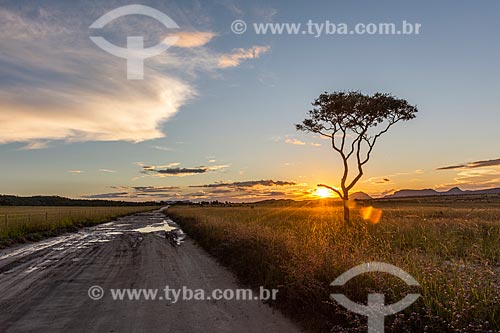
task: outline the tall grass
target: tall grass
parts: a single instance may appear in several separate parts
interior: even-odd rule
[[[23,207],[0,207],[0,247],[4,246],[17,242],[22,242],[28,240],[38,240],[44,237],[56,235],[64,231],[71,231],[85,226],[89,226],[109,221],[118,217],[134,213],[151,210],[158,207],[129,206],[131,207]]]
[[[328,298],[334,290],[329,285],[338,275],[359,264],[371,261],[387,262],[406,270],[420,282],[421,286],[418,291],[422,296],[416,303],[402,313],[385,318],[387,330],[393,332],[500,332],[500,208],[475,209],[455,207],[420,207],[407,205],[403,207],[381,207],[384,215],[378,224],[367,223],[355,212],[356,228],[348,229],[343,226],[340,207],[323,206],[311,207],[268,207],[256,205],[237,207],[172,207],[166,212],[180,223],[185,231],[210,252],[235,271],[242,282],[252,286],[264,285],[269,288],[279,288],[279,297],[275,304],[312,331],[355,332],[366,332],[366,318],[351,314]],[[367,274],[351,280],[342,291],[355,301],[366,302],[367,293],[377,291],[386,293],[386,304],[403,298],[409,291],[403,282],[384,274]]]

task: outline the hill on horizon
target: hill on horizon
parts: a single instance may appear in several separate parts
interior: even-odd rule
[[[421,190],[413,189],[405,189],[399,190],[395,192],[391,195],[387,195],[382,198],[386,199],[395,198],[410,197],[431,196],[454,195],[477,194],[500,194],[500,188],[485,189],[477,190],[462,190],[458,187],[454,187],[446,191],[437,191],[433,189],[419,189]]]

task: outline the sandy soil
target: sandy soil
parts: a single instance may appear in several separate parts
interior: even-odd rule
[[[174,304],[166,300],[144,301],[114,301],[108,288],[155,288],[162,289],[167,285],[171,288],[202,288],[209,292],[215,289],[234,289],[239,288],[233,275],[220,265],[189,238],[178,248],[166,241],[162,232],[140,233],[136,229],[163,222],[164,215],[158,212],[137,214],[81,231],[36,243],[14,247],[0,252],[0,332],[28,332],[32,331],[71,332],[299,332],[298,328],[280,314],[259,301],[214,300],[196,301],[180,301]],[[88,288],[99,284],[106,292],[101,300],[92,300],[88,295]]]

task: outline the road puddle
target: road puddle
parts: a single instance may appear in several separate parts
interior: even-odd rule
[[[176,227],[171,227],[165,219],[162,223],[156,223],[140,228],[132,230],[135,231],[142,233],[146,233],[159,232],[163,231],[166,232],[171,231],[176,229]]]
[[[80,253],[84,253],[85,250],[98,247],[111,242],[122,235],[137,232],[141,233],[136,236],[139,243],[144,238],[142,234],[151,233],[156,233],[157,237],[163,238],[174,246],[178,246],[182,243],[186,236],[185,234],[176,223],[169,219],[165,219],[165,215],[158,212],[149,212],[151,213],[137,214],[121,218],[116,221],[109,222],[92,227],[82,229],[75,233],[66,234],[34,243],[21,245],[6,249],[0,250],[0,279],[3,274],[9,274],[16,271],[26,274],[30,274],[42,271],[49,267],[56,265],[70,255],[75,255],[74,261],[79,261],[81,257]],[[134,229],[130,226],[138,227],[137,223],[145,224],[145,222],[149,224],[144,227]],[[30,262],[26,259],[37,254],[37,259]],[[137,243],[131,246],[135,247]]]
[[[173,245],[177,245],[177,246],[181,245],[185,238],[186,238],[186,234],[180,228],[176,223],[171,220],[163,220],[163,222],[153,224],[140,228],[132,230],[142,233],[164,232],[166,239],[170,241]]]

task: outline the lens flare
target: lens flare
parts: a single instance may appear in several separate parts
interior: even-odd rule
[[[375,224],[379,223],[382,216],[382,210],[380,209],[375,208],[371,206],[367,206],[369,207],[364,207],[360,209],[360,212],[363,219],[372,223]]]

